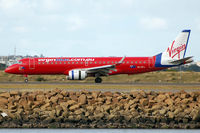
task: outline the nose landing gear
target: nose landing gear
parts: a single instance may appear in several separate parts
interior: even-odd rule
[[[28,83],[28,79],[25,79],[24,82],[27,83]]]
[[[24,75],[25,79],[24,82],[27,83],[28,83],[28,75]]]

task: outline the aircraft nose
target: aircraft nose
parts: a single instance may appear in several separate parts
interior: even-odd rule
[[[6,74],[7,73],[11,73],[12,69],[9,67],[5,69]]]
[[[6,73],[13,73],[13,74],[17,72],[17,65],[13,65],[11,66],[10,66],[7,68],[5,70]]]

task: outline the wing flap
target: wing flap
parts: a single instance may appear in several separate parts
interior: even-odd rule
[[[125,58],[125,56],[123,57],[122,58],[117,64],[110,65],[106,65],[95,67],[83,69],[86,71],[88,72],[86,73],[99,73],[103,75],[109,75],[107,74],[111,71],[116,71],[115,67],[116,69],[116,65],[118,65],[122,64]]]
[[[88,74],[89,73],[98,73],[102,75],[107,76],[108,74],[111,70],[115,71],[115,66],[113,65],[107,65],[98,67],[89,68],[86,70]]]

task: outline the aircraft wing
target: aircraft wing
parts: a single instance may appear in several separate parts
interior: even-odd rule
[[[181,64],[185,63],[184,64],[193,62],[192,58],[193,56],[190,57],[182,58],[183,59],[171,61],[170,63],[177,65]]]
[[[123,64],[122,63],[125,58],[125,56],[123,57],[122,58],[117,64],[110,65],[106,65],[95,67],[88,68],[84,69],[87,73],[93,73],[102,75],[107,76],[110,70],[115,71],[117,70],[115,69],[117,65]]]
[[[116,71],[115,70],[115,65],[105,65],[103,66],[95,67],[86,69],[87,73],[97,73],[101,75],[107,76],[110,70]]]

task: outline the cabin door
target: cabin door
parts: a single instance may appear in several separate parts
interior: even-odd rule
[[[35,69],[35,59],[33,58],[29,58],[29,69]]]
[[[149,68],[152,68],[154,66],[153,57],[149,57],[149,62],[148,60]]]

